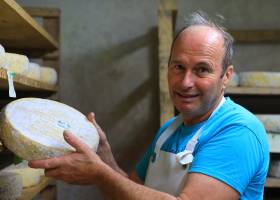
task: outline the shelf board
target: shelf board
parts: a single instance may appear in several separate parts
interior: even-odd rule
[[[228,87],[225,93],[231,95],[229,94],[242,95],[280,95],[280,86],[279,88],[275,88],[259,87]]]
[[[38,185],[30,187],[23,189],[23,191],[21,197],[20,196],[19,200],[30,200],[32,199],[46,187],[54,182],[54,180],[50,178],[44,177],[42,177],[40,183]]]
[[[279,188],[280,186],[280,178],[277,178],[267,177],[265,185],[265,187],[270,187],[270,188],[274,187],[275,188]]]
[[[1,9],[0,18],[0,42],[4,47],[6,49],[10,51],[19,51],[34,50],[44,53],[53,51],[58,49],[58,42],[54,40],[54,38],[48,33],[22,8],[13,0],[0,0],[0,11]]]
[[[57,90],[57,86],[50,85],[33,79],[31,79],[20,74],[15,74],[14,79],[13,77],[14,82],[14,86],[16,91],[18,90],[20,91],[24,90],[25,91],[45,91],[56,92]],[[0,69],[0,89],[8,89],[7,71],[5,69],[1,68]]]

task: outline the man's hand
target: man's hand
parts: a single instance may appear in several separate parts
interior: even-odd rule
[[[93,152],[89,147],[76,137],[68,131],[64,131],[64,137],[66,141],[73,147],[74,147],[76,151],[72,153],[63,156],[42,160],[35,160],[29,162],[29,166],[33,168],[41,168],[45,169],[45,176],[50,177],[64,181],[73,184],[94,184],[102,173],[100,173],[106,164],[100,159],[98,155]]]
[[[87,117],[89,121],[93,123],[94,127],[95,126],[100,137],[99,145],[97,151],[97,153],[102,160],[108,165],[118,172],[126,177],[128,177],[126,173],[120,168],[115,160],[112,152],[111,147],[104,132],[97,123],[95,119],[95,116],[93,112],[90,112]]]

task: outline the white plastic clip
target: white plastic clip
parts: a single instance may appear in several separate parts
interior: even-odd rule
[[[9,97],[16,98],[16,93],[14,88],[13,79],[13,78],[15,74],[14,72],[7,70],[8,83],[9,89]]]

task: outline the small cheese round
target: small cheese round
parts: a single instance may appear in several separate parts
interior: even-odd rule
[[[269,132],[280,133],[280,115],[274,114],[260,114],[256,115],[263,124],[267,132]]]
[[[64,104],[51,100],[36,98],[23,98],[9,103],[2,111],[0,121],[0,135],[5,146],[13,152],[25,160],[44,159],[64,155],[76,150],[66,142],[63,137],[63,131],[68,130],[90,147],[94,151],[96,151],[99,143],[99,136],[97,131],[93,124],[87,120],[86,116],[73,108]]]
[[[5,56],[8,62],[8,70],[12,71],[16,73],[23,74],[27,73],[27,72],[29,68],[29,58],[28,60],[27,56],[18,54],[10,53],[5,53]]]
[[[254,71],[256,72],[243,72],[239,73],[240,85],[240,86],[255,87],[280,87],[280,72],[260,72]]]
[[[22,180],[19,174],[11,172],[1,171],[0,174],[0,199],[3,200],[14,200],[18,199],[21,195],[22,191]]]
[[[25,75],[29,78],[36,80],[38,80],[39,82],[40,78],[40,65],[36,63],[30,62],[29,65],[28,70]]]
[[[40,70],[41,71],[40,74],[41,81],[49,84],[54,85],[57,83],[57,73],[54,68],[46,67],[41,67]]]

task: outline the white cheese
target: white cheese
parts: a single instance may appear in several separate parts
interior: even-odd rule
[[[63,130],[69,130],[85,143],[94,151],[96,152],[99,141],[99,136],[96,129],[93,124],[89,122],[83,114],[71,107],[55,101],[37,98],[23,98],[10,103],[2,110],[0,122],[0,135],[3,142],[6,147],[25,160],[42,159],[63,155],[74,151],[74,148],[69,145],[63,138]]]
[[[21,176],[16,173],[10,172],[0,171],[0,199],[3,200],[14,200],[18,199],[21,195],[22,191],[22,181]]]
[[[29,60],[26,56],[12,53],[5,53],[5,56],[8,62],[8,69],[16,73],[23,74],[27,73],[29,66]]]
[[[274,114],[259,114],[257,115],[256,115],[263,124],[264,125],[267,132],[271,132],[280,133],[280,115]]]
[[[39,65],[36,63],[34,63],[30,62],[29,65],[28,70],[25,75],[29,78],[36,80],[40,80],[40,65]]]
[[[0,68],[4,68],[7,69],[8,67],[8,63],[7,59],[5,55],[5,50],[3,46],[1,44],[0,47]]]
[[[234,87],[239,85],[239,77],[237,73],[233,73],[233,74],[228,84],[228,86]]]
[[[57,73],[54,68],[46,67],[42,67],[40,68],[41,72],[41,76],[40,74],[41,80],[41,81],[49,84],[54,85],[57,83]]]
[[[41,176],[44,174],[44,170],[42,169],[35,169],[28,167],[28,163],[25,161],[22,162],[22,163],[15,165],[11,165],[2,170],[4,171],[16,173],[21,177],[22,181],[22,186],[23,188],[30,187],[37,185],[40,181],[41,180]]]
[[[240,74],[239,72],[240,86],[255,87],[280,87],[280,72],[241,72]]]

